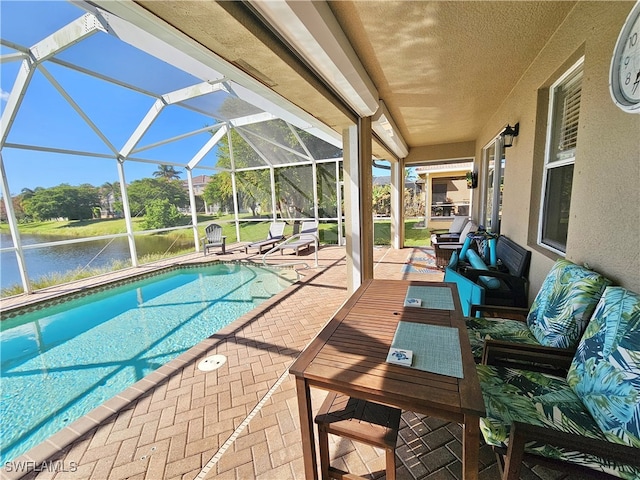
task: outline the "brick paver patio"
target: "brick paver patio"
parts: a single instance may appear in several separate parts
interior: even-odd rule
[[[31,451],[21,461],[47,462],[39,472],[24,473],[14,464],[2,471],[2,478],[73,479],[266,479],[303,479],[303,466],[295,388],[288,367],[347,298],[344,248],[323,246],[320,250],[320,268],[302,270],[300,281],[136,384]],[[404,411],[396,450],[398,479],[460,479],[461,431],[458,425]],[[333,464],[354,473],[375,478],[384,477],[384,456],[382,451],[335,437],[331,444]],[[442,273],[406,273],[403,267],[414,249],[375,248],[375,278],[442,280]],[[480,479],[499,479],[494,455],[488,447],[482,446]],[[199,361],[212,354],[224,354],[228,361],[216,371],[203,372],[196,368]],[[540,479],[569,478],[552,471],[536,467],[524,471],[523,478]],[[97,281],[89,280],[34,295],[29,299],[61,294]],[[247,257],[232,245],[227,255],[218,257],[224,260],[243,260]],[[325,392],[313,390],[313,406],[318,409]],[[3,303],[3,308],[25,301],[25,296]],[[184,261],[203,261],[202,254],[185,257]],[[298,258],[313,263],[313,254]],[[273,261],[297,258],[277,255]]]

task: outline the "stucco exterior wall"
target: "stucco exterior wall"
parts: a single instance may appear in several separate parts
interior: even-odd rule
[[[532,250],[530,298],[534,296],[558,255],[536,245],[547,118],[548,87],[584,54],[584,70],[578,139],[574,172],[566,258],[577,263],[586,263],[618,284],[640,293],[640,115],[624,113],[611,100],[608,87],[609,67],[614,46],[625,19],[635,2],[578,2],[480,135],[476,143],[476,163],[482,162],[482,148],[508,124],[520,123],[520,133],[512,148],[507,149],[503,207],[502,233]],[[480,188],[474,192],[474,205],[480,205]]]

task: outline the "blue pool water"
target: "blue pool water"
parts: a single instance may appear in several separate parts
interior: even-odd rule
[[[282,272],[240,265],[220,264],[211,266],[176,270],[0,322],[1,391],[0,412],[0,464],[15,458],[51,435],[222,328],[290,284]]]

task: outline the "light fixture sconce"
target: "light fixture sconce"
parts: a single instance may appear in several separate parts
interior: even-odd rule
[[[512,147],[514,138],[518,136],[519,132],[519,123],[516,123],[514,127],[512,127],[508,124],[505,128],[500,134],[503,139],[503,144],[504,148]]]
[[[473,171],[466,172],[466,176],[467,188],[472,189],[476,188],[478,184],[478,176],[477,172]]]

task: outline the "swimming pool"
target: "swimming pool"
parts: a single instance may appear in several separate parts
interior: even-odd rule
[[[236,264],[217,264],[213,266],[182,268],[39,310],[3,320],[0,324],[0,347],[2,387],[0,407],[0,429],[1,463],[12,460],[51,435],[222,328],[291,284],[295,279],[282,271]]]

